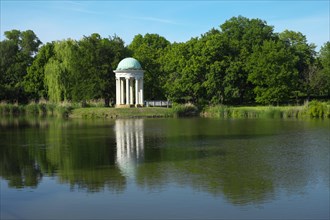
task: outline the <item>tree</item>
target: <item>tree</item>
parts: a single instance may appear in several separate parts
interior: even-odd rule
[[[148,34],[148,33],[143,36],[139,34],[135,36],[132,42],[128,47],[131,50],[133,57],[140,61],[142,66],[145,71],[144,76],[144,91],[145,99],[150,99],[152,100],[165,98],[165,94],[162,88],[165,81],[166,74],[162,70],[161,66],[162,66],[161,58],[164,54],[165,49],[170,45],[170,42],[163,37],[156,34]]]
[[[321,96],[325,96],[330,97],[330,43],[328,40],[321,48],[320,53],[318,58],[320,67],[314,71],[314,73],[310,81],[311,85],[310,84],[311,88],[315,95]]]
[[[315,69],[314,67],[316,54],[315,49],[316,46],[313,44],[308,44],[307,41],[306,36],[299,32],[290,31],[286,30],[279,34],[279,39],[283,41],[290,49],[293,54],[298,58],[297,62],[295,63],[295,67],[299,74],[299,78],[297,81],[295,86],[297,90],[296,93],[304,94],[309,96],[311,92],[310,83],[310,79],[312,74]]]
[[[18,81],[15,76],[16,76],[16,72],[15,69],[17,69],[16,60],[16,55],[18,52],[18,48],[14,41],[5,40],[0,42],[1,65],[0,68],[0,100],[10,100],[14,99],[13,92],[14,94],[14,89]]]
[[[197,103],[202,102],[203,97],[205,97],[205,90],[203,86],[203,82],[205,81],[205,76],[206,70],[205,59],[200,55],[201,51],[203,45],[199,42],[198,38],[193,38],[185,43],[173,44],[164,57],[162,61],[164,70],[168,75],[164,88],[165,89],[167,98],[173,101],[178,102],[190,102]]]
[[[1,87],[0,98],[1,100],[5,100],[13,102],[16,101],[21,102],[26,101],[27,98],[25,93],[24,93],[22,81],[27,72],[27,67],[31,65],[34,59],[34,56],[37,52],[41,43],[41,42],[38,38],[33,31],[29,30],[25,31],[13,30],[11,31],[6,31],[4,34],[6,38],[5,40],[1,41],[0,48],[1,64],[0,89]]]
[[[47,93],[51,101],[57,102],[65,100],[80,102],[85,105],[87,100],[102,98],[105,100],[105,105],[109,107],[109,102],[110,98],[114,97],[115,87],[113,70],[114,66],[118,64],[120,60],[126,56],[127,51],[122,40],[116,36],[108,38],[103,38],[98,34],[95,33],[90,36],[84,36],[84,38],[78,41],[71,40],[59,41],[54,43],[54,54],[48,61],[45,66],[45,84],[48,90]]]
[[[77,61],[77,65],[74,69],[75,83],[72,89],[73,101],[84,101],[97,98],[104,98],[106,106],[109,106],[110,99],[114,99],[115,93],[115,79],[113,71],[118,63],[126,56],[127,52],[123,40],[116,35],[112,37],[102,39],[98,34],[95,33],[90,36],[84,38],[78,42],[78,49],[74,60]]]
[[[47,43],[41,47],[32,64],[32,65],[27,68],[27,74],[24,78],[24,90],[31,95],[29,96],[37,101],[41,98],[48,98],[47,93],[47,89],[44,82],[45,74],[45,67],[50,58],[54,57],[54,43]]]
[[[102,97],[104,98],[105,102],[105,106],[109,106],[110,99],[114,100],[115,98],[115,78],[113,70],[115,69],[120,61],[126,57],[129,56],[129,51],[126,46],[125,48],[124,42],[121,38],[116,35],[113,36],[102,40],[103,49],[101,55],[100,53],[100,57],[104,59],[103,61],[104,63],[108,63],[110,64],[110,68],[107,73],[102,75],[102,79],[104,83],[103,87],[102,88]]]
[[[64,73],[63,67],[59,61],[53,58],[51,58],[47,63],[45,66],[45,83],[47,87],[47,93],[50,101],[53,102],[57,103],[63,100],[63,87],[61,82],[61,78]]]
[[[252,82],[248,81],[248,76],[250,72],[247,65],[249,58],[254,51],[254,47],[260,47],[264,41],[277,38],[273,31],[273,27],[269,26],[265,22],[258,19],[250,19],[239,16],[230,19],[220,26],[221,30],[213,29],[198,38],[194,38],[185,43],[174,45],[168,50],[163,61],[165,70],[169,74],[169,78],[165,86],[168,96],[174,101],[179,101],[183,97],[188,100],[198,103],[205,103],[206,100],[213,104],[224,103],[245,103],[254,99],[253,88]]]
[[[250,57],[248,65],[251,72],[249,75],[248,80],[255,86],[253,90],[256,96],[256,102],[263,104],[278,104],[281,102],[288,100],[292,92],[296,90],[296,83],[299,76],[296,67],[296,63],[299,59],[290,49],[288,46],[281,41],[275,41],[271,40],[269,41],[265,41],[261,47],[255,47],[255,51]]]
[[[228,65],[225,68],[223,83],[225,100],[228,103],[243,103],[253,99],[253,95],[249,92],[253,89],[248,80],[249,71],[246,65],[249,58],[253,52],[253,48],[261,46],[265,40],[271,40],[276,38],[276,36],[273,32],[273,26],[268,26],[266,22],[259,19],[250,19],[240,16],[238,17],[233,17],[220,26],[221,30],[221,35],[226,45],[223,55]]]
[[[72,100],[72,89],[74,89],[75,79],[76,79],[74,73],[74,60],[78,59],[74,55],[74,53],[77,49],[77,42],[72,40],[67,40],[54,42],[54,56],[49,59],[44,68],[44,73],[45,75],[44,82],[47,89],[47,93],[50,101],[55,102],[59,102],[65,100]]]

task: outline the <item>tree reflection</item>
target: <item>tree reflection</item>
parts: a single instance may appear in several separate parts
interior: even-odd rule
[[[115,156],[115,140],[111,132],[107,127],[89,126],[85,124],[72,124],[68,127],[64,127],[61,125],[53,124],[50,128],[48,134],[48,143],[47,156],[49,161],[58,168],[57,173],[59,180],[63,183],[69,183],[72,189],[76,188],[81,189],[86,189],[90,192],[97,192],[106,188],[112,191],[120,192],[124,190],[126,186],[126,182],[125,178],[120,172],[114,164]]]
[[[272,124],[271,128],[267,124],[253,122],[246,126],[238,125],[236,130],[232,124],[219,127],[207,121],[182,120],[157,122],[152,120],[138,119],[119,119],[114,121],[104,121],[100,122],[51,120],[41,122],[29,121],[0,123],[0,174],[2,178],[7,180],[10,187],[20,188],[25,187],[37,187],[43,176],[56,176],[60,183],[68,184],[72,190],[85,190],[89,192],[98,192],[106,189],[115,192],[122,192],[126,189],[128,181],[133,181],[137,186],[151,190],[161,190],[169,184],[176,184],[182,187],[191,187],[195,190],[207,192],[215,196],[223,196],[234,204],[260,203],[273,198],[280,186],[289,190],[293,188],[304,188],[308,183],[311,177],[316,178],[315,167],[319,166],[320,173],[325,179],[329,180],[329,167],[324,166],[330,153],[320,154],[313,153],[313,146],[317,146],[314,142],[313,136],[303,138],[299,135],[283,135],[281,124]],[[318,147],[325,152],[329,152],[325,146],[326,140],[320,143],[322,133],[318,132]],[[285,132],[291,133],[286,123]],[[276,142],[280,137],[281,143]],[[297,128],[303,130],[302,125]],[[274,138],[274,134],[280,135]],[[282,137],[291,137],[286,139]]]

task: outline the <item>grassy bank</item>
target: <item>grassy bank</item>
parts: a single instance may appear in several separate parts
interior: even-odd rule
[[[117,118],[152,117],[181,117],[194,116],[198,116],[199,113],[197,109],[194,105],[187,104],[185,105],[175,105],[171,108],[157,107],[131,108],[110,108],[100,107],[82,108],[78,108],[74,109],[70,115],[71,118]]]
[[[330,104],[324,102],[312,101],[302,106],[257,106],[237,107],[223,106],[225,105],[212,106],[205,108],[201,114],[203,117],[222,118],[330,118]]]
[[[87,105],[90,107],[81,107],[81,105],[76,103],[68,103],[68,102],[56,104],[44,102],[42,103],[31,103],[27,105],[21,105],[6,103],[0,103],[0,116],[4,117],[9,116],[29,116],[46,117],[46,116],[78,118],[120,118],[143,117],[176,117],[193,116],[197,116],[199,113],[197,109],[194,105],[186,104],[188,105],[174,105],[173,108],[150,107],[140,108],[117,108],[101,107],[101,105]]]
[[[139,108],[118,108],[96,107],[90,107],[88,108],[79,108],[73,109],[73,110],[69,117],[72,118],[119,118],[140,117],[173,117],[172,109],[168,108],[153,107]]]
[[[215,106],[210,106],[205,108],[200,112],[197,107],[191,104],[184,104],[186,105],[177,104],[170,108],[153,107],[137,108],[114,108],[95,106],[86,107],[82,108],[79,104],[69,103],[51,104],[53,103],[31,103],[27,105],[21,105],[4,103],[0,103],[0,116],[52,116],[59,117],[82,118],[121,118],[144,117],[178,117],[197,116],[217,118],[309,118],[330,118],[330,103],[312,101],[307,104],[300,106],[256,106],[234,107],[221,105]]]
[[[54,103],[30,103],[26,105],[22,105],[7,103],[0,103],[0,116],[41,116],[43,117],[47,116],[64,117],[68,117],[74,107],[72,104],[68,103],[52,104]]]

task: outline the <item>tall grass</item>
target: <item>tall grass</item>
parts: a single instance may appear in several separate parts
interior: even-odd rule
[[[80,103],[63,102],[57,104],[43,101],[38,103],[30,103],[26,105],[21,105],[2,102],[0,104],[0,116],[38,116],[43,117],[43,116],[68,117],[72,113],[79,116],[84,115],[87,117],[108,117],[112,118],[121,117],[135,117],[133,116],[146,117],[154,116],[161,117],[179,117],[196,116],[220,118],[310,118],[330,118],[330,102],[326,103],[325,102],[313,101],[306,103],[302,106],[256,106],[236,107],[221,105],[207,107],[200,113],[199,109],[194,104],[173,104],[172,109],[155,108],[127,109],[101,108],[101,102],[88,103],[88,106],[93,108],[82,108]]]
[[[172,108],[172,112],[175,117],[185,117],[194,116],[198,116],[199,112],[198,108],[194,105],[190,103],[186,104],[173,104]]]
[[[0,105],[0,116],[22,116],[26,115],[31,116],[51,116],[64,117],[68,117],[73,108],[72,104],[68,103],[62,103],[58,104],[43,102],[36,103],[32,102],[26,105],[21,105],[9,103],[1,102]]]
[[[330,105],[324,102],[314,101],[310,101],[312,102],[306,103],[302,106],[264,106],[242,107],[233,107],[221,105],[214,106],[210,106],[204,109],[204,111],[200,114],[204,117],[225,118],[309,118],[330,118]]]

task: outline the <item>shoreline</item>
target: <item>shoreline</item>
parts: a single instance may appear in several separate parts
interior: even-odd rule
[[[298,106],[227,106],[223,105],[207,106],[202,109],[199,109],[195,106],[191,104],[175,104],[172,108],[158,107],[126,108],[120,108],[93,106],[89,107],[81,107],[76,104],[69,104],[31,103],[27,105],[5,104],[0,102],[0,117],[17,117],[26,116],[45,117],[80,118],[84,119],[95,118],[107,118],[111,119],[122,118],[157,118],[190,117],[221,118],[304,118],[326,118],[330,119],[330,104],[325,102],[312,101],[307,104]]]

